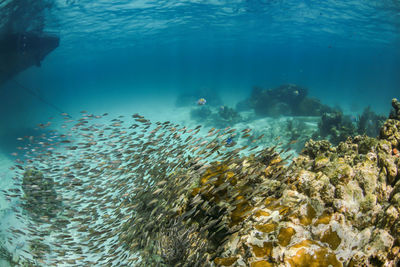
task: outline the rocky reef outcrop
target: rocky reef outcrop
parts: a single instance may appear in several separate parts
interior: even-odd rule
[[[343,112],[339,110],[329,112],[321,114],[321,119],[318,125],[318,130],[313,135],[313,139],[327,139],[335,145],[338,145],[340,142],[345,141],[349,137],[353,137],[357,135],[366,135],[370,137],[377,137],[381,128],[386,120],[386,117],[382,115],[379,115],[372,111],[370,107],[366,107],[363,111],[361,115],[357,117],[343,114]]]
[[[234,125],[235,124],[242,121],[243,119],[239,113],[234,109],[225,105],[222,105],[217,108],[208,106],[202,106],[196,107],[192,109],[190,114],[192,119],[195,120],[204,125],[212,126],[221,128]]]
[[[393,109],[390,114],[389,118],[391,119],[395,119],[400,120],[400,102],[395,98],[393,99],[392,100],[392,105]]]
[[[285,84],[273,89],[263,89],[259,87],[254,87],[250,98],[238,103],[238,108],[243,109],[247,106],[254,109],[256,114],[262,116],[278,116],[282,115],[289,116],[319,116],[326,112],[330,112],[332,109],[328,106],[323,104],[317,99],[308,97],[308,91],[307,89],[294,84]]]
[[[372,137],[376,137],[379,135],[379,131],[383,124],[386,120],[386,117],[382,115],[379,115],[372,111],[372,110],[369,106],[364,109],[364,110],[362,114],[358,117],[357,124],[357,133],[361,135],[365,134]]]
[[[394,101],[395,111],[382,127],[379,139],[365,136],[356,136],[334,146],[327,141],[308,141],[301,154],[287,166],[273,147],[248,157],[231,157],[224,161],[212,162],[199,174],[181,173],[187,182],[191,183],[190,188],[186,193],[181,191],[180,205],[175,205],[175,213],[169,213],[168,218],[180,218],[181,231],[189,231],[185,240],[193,240],[186,245],[183,260],[173,262],[183,266],[189,262],[195,266],[394,266],[399,262],[400,250],[400,160],[398,150],[400,146],[400,122],[398,115],[398,102]],[[160,262],[166,262],[164,254],[160,253]],[[162,251],[166,248],[154,246],[154,250]]]
[[[276,192],[258,202],[257,208],[251,211],[239,230],[224,246],[225,251],[213,262],[223,266],[374,266],[395,266],[399,260],[400,238],[399,232],[400,190],[400,162],[398,153],[394,153],[399,147],[399,121],[397,115],[386,121],[381,130],[381,135],[379,139],[361,136],[342,142],[336,147],[332,146],[326,141],[309,141],[301,154],[285,171],[277,183],[281,193]],[[391,114],[398,114],[399,107],[398,102],[393,100],[395,111]]]
[[[341,141],[345,141],[348,137],[356,135],[356,129],[355,125],[351,122],[350,116],[346,116],[340,111],[333,111],[335,112],[323,113],[321,119],[318,125],[318,131],[313,134],[313,139],[327,139],[331,142],[336,145]]]

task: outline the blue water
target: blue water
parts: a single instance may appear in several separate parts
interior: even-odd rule
[[[60,46],[43,61],[41,68],[33,67],[14,78],[21,83],[40,92],[47,100],[70,112],[83,108],[102,107],[106,110],[120,101],[129,102],[144,97],[147,102],[168,96],[172,98],[183,91],[194,91],[204,87],[220,92],[223,100],[232,105],[248,96],[253,85],[271,88],[287,83],[294,83],[309,88],[309,94],[330,105],[338,105],[348,110],[360,110],[369,104],[376,112],[388,114],[391,98],[400,96],[400,4],[396,1],[105,1],[68,1],[47,1],[43,11],[44,31],[60,35]],[[33,117],[42,118],[52,114],[51,109],[10,82],[1,99],[9,104],[4,112],[18,113],[21,121],[32,121]],[[26,25],[29,17],[14,18],[17,24]],[[29,11],[29,2],[25,9]]]

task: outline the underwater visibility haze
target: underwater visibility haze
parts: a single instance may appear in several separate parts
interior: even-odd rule
[[[396,0],[371,1],[269,0],[140,1],[128,0],[0,0],[0,266],[381,266],[398,266],[400,257],[400,102],[400,2]]]

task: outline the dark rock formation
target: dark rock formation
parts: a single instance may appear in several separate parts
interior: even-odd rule
[[[361,116],[359,116],[357,123],[357,130],[358,134],[365,134],[372,137],[375,137],[379,135],[379,130],[382,126],[386,119],[386,117],[382,115],[379,115],[373,112],[369,106],[365,108]]]
[[[294,116],[317,116],[321,115],[325,112],[330,112],[332,109],[325,105],[321,104],[319,100],[307,97],[308,89],[292,84],[286,84],[274,89],[265,90],[255,86],[249,100],[249,104],[255,111],[257,115],[264,116],[277,116],[281,115]],[[239,105],[243,106],[244,104]]]
[[[223,120],[227,122],[227,124],[233,125],[241,120],[241,118],[240,116],[234,109],[227,106],[222,106],[219,108],[218,115],[221,121],[222,120]]]
[[[344,141],[350,136],[356,135],[356,130],[349,116],[344,115],[341,111],[336,111],[334,112],[326,113],[322,114],[320,123],[318,124],[319,132],[312,137],[317,138],[328,138],[333,144],[337,145],[339,142]]]
[[[349,137],[353,137],[357,135],[365,135],[371,137],[377,137],[382,126],[386,118],[373,112],[370,107],[366,107],[361,115],[353,122],[350,116],[344,115],[341,111],[337,110],[336,111],[322,114],[320,122],[318,126],[319,130],[313,136],[314,139],[327,139],[335,145],[336,145],[340,142],[344,141]]]
[[[394,110],[392,110],[390,115],[389,118],[391,119],[395,119],[400,120],[400,102],[395,98],[393,98],[392,101],[392,106]]]
[[[231,126],[243,120],[242,118],[235,109],[231,108],[227,106],[221,106],[218,108],[206,106],[201,106],[191,109],[191,118],[202,124],[220,128],[224,127]]]

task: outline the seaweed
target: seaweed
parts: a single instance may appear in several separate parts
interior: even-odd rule
[[[344,115],[341,111],[334,111],[336,112],[325,113],[321,115],[321,120],[318,125],[319,131],[317,136],[314,136],[314,138],[319,136],[321,138],[327,138],[335,145],[339,144],[340,142],[345,141],[348,137],[357,135],[356,129],[351,120],[349,116]]]
[[[364,109],[362,114],[358,117],[357,126],[357,131],[359,135],[365,134],[371,137],[375,137],[379,135],[379,131],[386,119],[386,117],[382,115],[379,115],[372,111],[371,107],[369,106]]]

